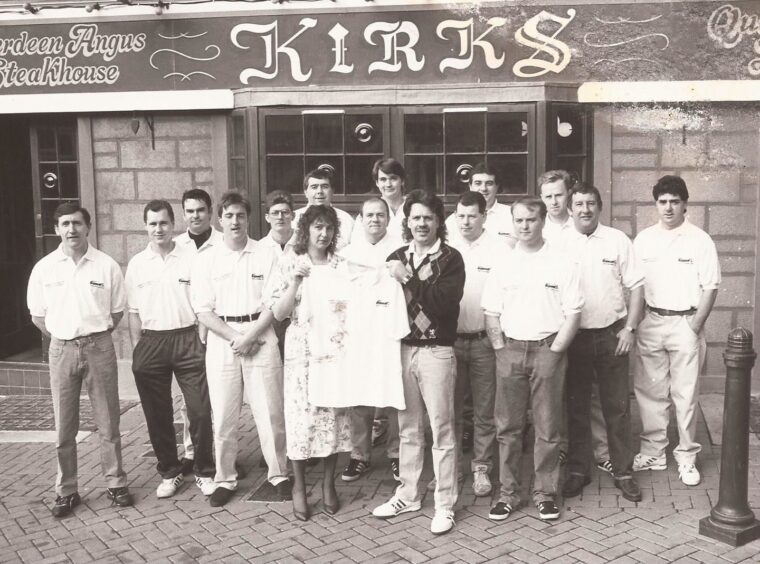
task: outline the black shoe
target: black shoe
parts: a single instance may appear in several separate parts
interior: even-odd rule
[[[488,516],[488,518],[495,521],[499,521],[506,520],[510,515],[513,510],[512,506],[505,502],[499,502],[490,509]]]
[[[350,459],[348,464],[341,475],[342,481],[351,482],[357,480],[365,472],[369,469],[369,463],[363,460],[354,459]]]
[[[571,473],[564,484],[562,492],[564,498],[569,498],[576,497],[582,493],[584,487],[591,482],[590,478],[586,476]]]
[[[225,487],[219,486],[214,491],[209,497],[210,506],[215,507],[220,507],[226,504],[234,495],[234,491]]]
[[[400,481],[400,475],[399,458],[390,458],[389,460],[394,480]]]
[[[117,487],[115,488],[107,488],[107,497],[112,500],[113,504],[122,507],[128,507],[133,505],[133,498],[129,492],[127,487]]]
[[[73,508],[80,504],[81,500],[78,493],[76,492],[67,496],[57,496],[53,507],[51,511],[52,515],[57,518],[61,518],[67,516],[72,512]]]
[[[627,477],[623,478],[614,478],[614,486],[619,489],[623,497],[627,500],[634,502],[638,502],[642,501],[642,494],[639,486],[636,480],[631,477]]]
[[[330,515],[334,515],[339,511],[340,507],[340,502],[338,498],[336,498],[336,502],[333,504],[328,504],[323,502],[324,509],[326,513]]]
[[[280,501],[292,501],[292,484],[289,479],[281,482],[273,486]]]
[[[183,457],[180,461],[180,468],[183,475],[186,476],[192,474],[194,471],[194,459]]]
[[[555,520],[559,518],[560,513],[559,509],[554,501],[547,501],[538,502],[537,508],[539,515],[540,520]]]

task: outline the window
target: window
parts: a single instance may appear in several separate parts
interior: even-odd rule
[[[592,180],[591,160],[591,123],[590,110],[585,106],[577,104],[551,104],[547,123],[548,131],[548,157],[549,169],[565,169],[579,179],[588,181]]]
[[[455,197],[467,189],[470,170],[480,161],[499,171],[501,194],[525,194],[533,184],[533,149],[534,114],[533,107],[525,105],[502,109],[480,108],[426,108],[406,110],[403,117],[404,127],[404,161],[408,178],[407,187],[430,189],[442,195]]]
[[[247,195],[248,190],[247,167],[246,116],[244,111],[237,111],[230,116],[228,129],[229,157],[230,164],[229,171],[229,183],[230,189],[239,191]]]
[[[325,168],[333,174],[333,191],[336,196],[367,195],[375,189],[371,173],[374,162],[389,151],[387,130],[388,126],[387,109],[356,109],[331,110],[327,109],[294,111],[262,110],[259,125],[263,135],[260,141],[264,160],[263,165],[266,192],[283,189],[297,195],[302,194],[302,178],[308,171],[318,168]]]
[[[60,118],[43,121],[32,127],[32,147],[35,175],[36,192],[39,196],[37,213],[41,213],[42,223],[42,239],[43,243],[42,254],[47,254],[59,245],[60,239],[55,233],[53,219],[55,209],[63,202],[80,202],[77,139],[77,126],[74,118]]]

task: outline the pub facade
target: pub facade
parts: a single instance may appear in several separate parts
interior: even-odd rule
[[[216,199],[229,188],[246,193],[255,207],[252,237],[263,235],[263,199],[268,191],[285,188],[303,203],[301,180],[305,171],[324,166],[334,172],[335,204],[353,213],[374,189],[370,168],[376,159],[390,155],[404,162],[408,188],[424,188],[440,194],[450,208],[466,187],[471,166],[483,160],[501,172],[501,202],[537,192],[536,179],[545,169],[564,168],[599,187],[604,197],[603,222],[633,235],[657,221],[650,188],[664,174],[682,175],[690,189],[689,220],[712,234],[720,255],[724,281],[706,327],[708,346],[703,389],[723,389],[723,349],[728,331],[739,325],[760,332],[755,316],[760,135],[760,0],[730,2],[520,1],[489,2],[360,0],[261,2],[62,2],[0,3],[0,311],[0,394],[50,392],[42,346],[25,307],[26,282],[34,262],[58,245],[51,218],[58,203],[75,199],[94,212],[90,241],[123,265],[146,245],[141,208],[151,199],[164,198],[179,206],[181,192],[197,186]],[[130,345],[125,323],[114,335],[124,377],[129,377]]]

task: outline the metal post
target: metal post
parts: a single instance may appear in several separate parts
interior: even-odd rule
[[[728,345],[724,355],[726,370],[719,498],[709,516],[700,520],[699,534],[736,546],[741,546],[760,537],[760,524],[749,507],[747,498],[748,490],[749,422],[751,370],[755,362],[756,354],[753,349],[753,338],[752,333],[742,328],[732,330],[728,337]]]

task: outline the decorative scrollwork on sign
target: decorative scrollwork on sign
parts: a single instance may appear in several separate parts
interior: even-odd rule
[[[175,40],[185,38],[190,39],[194,39],[205,35],[209,32],[203,32],[196,34],[192,35],[186,32],[182,32],[175,36],[166,36],[160,33],[158,35],[161,39],[170,40]]]
[[[617,20],[604,20],[598,17],[593,18],[598,22],[607,25],[611,25],[625,23],[634,23],[632,24],[649,23],[655,21],[663,17],[662,15],[658,15],[650,18],[639,20],[635,20],[622,16],[618,16]]]
[[[626,63],[635,62],[644,62],[651,63],[657,65],[661,65],[662,63],[658,61],[646,58],[640,57],[627,57],[629,58],[618,59],[618,60],[607,58],[600,59],[593,62],[593,65],[596,65],[604,63],[615,65]]]
[[[202,62],[212,61],[219,57],[221,50],[217,45],[209,45],[203,50],[207,52],[211,51],[214,54],[207,57],[199,57],[184,53],[175,49],[167,48],[158,49],[151,54],[149,60],[149,65],[157,71],[159,67],[154,63],[154,58],[161,53],[170,53],[193,61]],[[189,80],[191,76],[198,75],[205,76],[214,80],[214,76],[204,71],[196,70],[185,73],[178,71],[173,71],[168,73],[163,76],[164,79],[174,76],[180,76],[182,81]]]
[[[665,42],[663,47],[659,48],[659,50],[665,50],[669,47],[670,41],[669,37],[665,34],[661,33],[651,33],[615,42],[607,43],[592,43],[588,38],[598,32],[589,32],[584,35],[584,43],[591,47],[603,48],[604,47],[616,47],[640,41],[653,37],[664,39]]]

